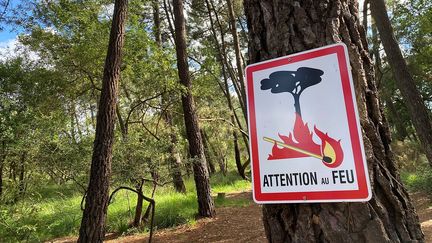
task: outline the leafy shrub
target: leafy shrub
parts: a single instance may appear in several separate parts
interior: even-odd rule
[[[405,185],[407,185],[410,190],[418,191],[422,191],[427,193],[430,194],[432,193],[432,169],[427,165],[421,167],[414,172],[408,172],[402,173],[402,180],[404,181]]]

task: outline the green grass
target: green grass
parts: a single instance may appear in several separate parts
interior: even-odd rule
[[[31,197],[21,201],[14,205],[0,205],[0,236],[1,242],[16,242],[20,241],[37,242],[60,237],[77,235],[82,215],[80,208],[81,195],[72,185],[60,186],[47,185],[41,188]],[[185,182],[188,193],[182,194],[174,192],[170,186],[157,188],[155,199],[156,203],[155,228],[165,228],[187,223],[194,224],[197,210],[197,204],[195,186],[192,177]],[[146,232],[146,228],[130,230],[128,226],[133,217],[137,197],[134,193],[122,190],[116,195],[108,211],[107,228],[109,232],[132,233],[137,231]],[[233,172],[225,176],[218,174],[213,175],[211,179],[213,197],[218,193],[229,193],[248,190],[252,187],[250,182],[243,180]],[[244,206],[250,204],[249,200],[235,200],[228,198],[215,198],[216,207],[227,206]],[[144,204],[144,210],[148,205]]]
[[[410,191],[421,191],[430,194],[432,194],[432,169],[427,165],[425,165],[420,167],[414,172],[405,172],[401,173],[401,177],[403,181]]]

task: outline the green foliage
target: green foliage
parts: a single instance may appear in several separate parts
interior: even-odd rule
[[[72,236],[77,234],[82,214],[80,207],[82,196],[77,190],[76,184],[68,183],[63,185],[40,185],[35,191],[33,195],[16,204],[0,205],[0,237],[3,242],[15,242],[19,241],[38,242],[65,236]],[[192,179],[188,179],[186,183],[188,194],[175,193],[171,186],[158,188],[155,197],[156,205],[155,224],[156,228],[164,228],[186,223],[194,224],[197,205],[195,186]],[[136,203],[136,197],[135,193],[120,190],[109,207],[107,225],[108,232],[132,233],[137,230],[130,230],[128,226],[133,217]],[[251,186],[250,182],[243,180],[234,173],[230,173],[225,177],[220,174],[215,174],[211,180],[214,196],[219,192],[228,193],[249,190]],[[216,200],[216,206],[247,206],[251,201],[225,198]],[[150,190],[150,186],[143,189],[146,195]],[[138,230],[144,232],[148,230],[147,226]],[[144,204],[145,209],[148,203]]]
[[[41,190],[25,200],[11,205],[0,205],[0,211],[2,212],[0,221],[2,225],[0,228],[0,237],[5,242],[27,241],[28,242],[40,242],[50,238],[71,235],[77,233],[81,218],[80,204],[81,200],[81,196],[76,193],[76,188],[71,184],[60,186],[53,186],[39,187]]]
[[[419,0],[411,0],[405,1],[397,0],[387,1],[389,7],[392,25],[394,29],[394,33],[400,44],[401,49],[417,87],[426,105],[432,110],[432,80],[431,72],[432,62],[430,57],[432,54],[432,5],[431,1]],[[375,38],[371,37],[371,42],[375,48],[380,54],[382,61],[381,66],[375,68],[380,70],[376,74],[378,82],[381,98],[385,104],[385,109],[388,120],[391,126],[392,134],[395,139],[401,141],[407,140],[416,141],[415,132],[407,109],[396,86],[392,71],[387,63],[387,59],[382,50],[377,35]],[[374,34],[373,31],[367,34]]]
[[[426,157],[422,152],[422,149],[418,141],[407,139],[403,141],[393,141],[392,148],[395,154],[396,161],[400,169],[405,172],[415,172],[418,168],[422,168],[424,166],[428,164]]]
[[[432,192],[432,170],[429,166],[425,165],[425,166],[418,167],[416,171],[414,172],[406,172],[401,174],[402,179],[405,185],[407,185],[410,190],[417,191],[421,191],[429,194],[429,196]]]
[[[61,236],[76,235],[81,217],[80,203],[87,184],[92,152],[98,102],[111,22],[112,2],[104,0],[76,1],[26,1],[13,11],[17,14],[13,19],[25,32],[19,36],[20,43],[37,57],[33,60],[26,59],[30,53],[0,62],[0,147],[0,161],[3,167],[3,194],[0,199],[0,241],[10,242],[23,241],[38,242]],[[112,187],[123,185],[135,187],[135,182],[142,178],[150,178],[152,172],[157,172],[160,182],[172,181],[169,149],[174,135],[177,141],[174,148],[179,152],[183,163],[181,169],[182,174],[191,173],[191,160],[188,155],[180,97],[184,89],[178,82],[175,51],[165,14],[161,9],[161,27],[162,43],[155,43],[152,1],[130,1],[117,107],[118,113],[112,164]],[[224,87],[221,70],[214,41],[207,26],[201,24],[208,21],[207,9],[204,3],[193,1],[195,7],[189,11],[192,18],[188,28],[193,37],[189,42],[190,69],[194,95],[201,128],[205,130],[209,138],[210,155],[216,165],[219,160],[227,164],[229,170],[234,170],[232,133],[238,124],[232,124],[226,98],[221,91]],[[156,195],[157,206],[156,227],[161,228],[195,221],[197,203],[194,182],[186,179],[187,194],[174,193],[171,187],[158,188]],[[109,208],[108,230],[130,233],[129,222],[132,218],[137,197],[132,192],[120,191]],[[226,175],[216,174],[211,177],[213,193],[226,193],[250,188],[250,182],[242,180],[233,172]],[[227,53],[230,59],[234,54],[228,27],[228,16],[217,0],[216,6],[220,15],[221,30],[225,33]],[[228,199],[217,200],[216,205],[245,206],[247,201],[238,202]],[[239,103],[232,86],[232,80],[228,77],[234,109],[239,110]],[[239,16],[242,11],[240,1],[234,1],[235,11]],[[243,162],[247,156],[245,143],[240,141]],[[172,123],[164,121],[168,112],[172,117]],[[146,183],[143,190],[147,193],[152,189]],[[244,118],[240,117],[242,125],[246,128]]]

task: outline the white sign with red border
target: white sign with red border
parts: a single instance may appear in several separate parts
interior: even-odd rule
[[[343,43],[340,43],[250,65],[246,69],[249,135],[252,160],[253,196],[256,203],[298,203],[368,201],[371,197],[371,192],[353,83],[350,70],[347,48]]]

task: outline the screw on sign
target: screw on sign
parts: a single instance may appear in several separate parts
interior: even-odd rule
[[[257,203],[277,203],[363,201],[369,200],[371,196],[369,178],[366,165],[358,114],[346,47],[341,43],[251,65],[246,69],[250,143],[252,154],[252,170],[254,198]]]

